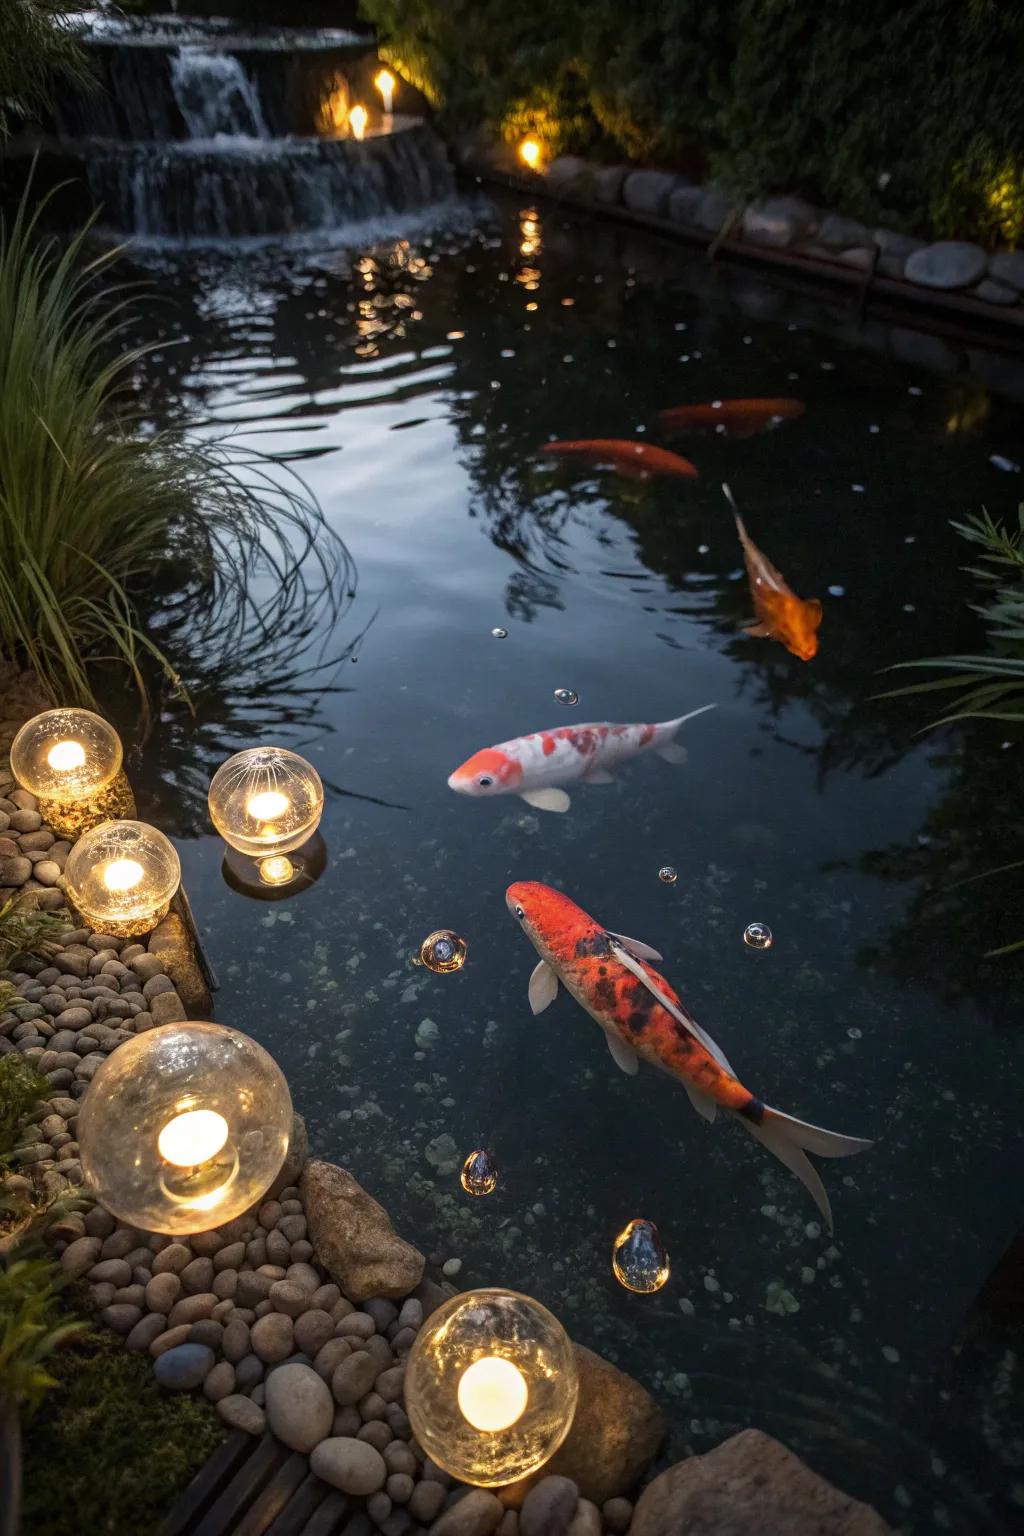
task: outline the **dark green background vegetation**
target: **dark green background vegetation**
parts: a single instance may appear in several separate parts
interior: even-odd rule
[[[362,0],[362,9],[405,74],[429,94],[453,132],[488,122],[511,134],[529,127],[546,135],[553,150],[591,150],[694,170],[724,180],[746,195],[779,189],[797,191],[863,219],[937,235],[973,235],[989,243],[1014,243],[1024,236],[1024,7],[1015,0],[645,0],[631,6],[604,0]]]

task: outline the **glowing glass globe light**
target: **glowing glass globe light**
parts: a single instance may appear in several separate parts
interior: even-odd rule
[[[175,848],[162,832],[139,821],[107,821],[83,834],[69,853],[64,872],[67,895],[89,925],[99,932],[128,936],[149,932],[165,916],[180,882],[180,862]]]
[[[374,85],[381,94],[384,113],[389,116],[392,114],[395,87],[397,83],[395,76],[388,69],[381,69],[374,78]]]
[[[82,813],[88,811],[88,803],[104,793],[121,773],[123,753],[118,734],[108,722],[89,710],[74,708],[57,708],[35,716],[22,727],[11,744],[11,768],[20,785],[38,798],[43,818],[58,831],[76,834],[83,829]],[[109,808],[104,814],[101,810],[89,818],[92,822],[110,817]]]
[[[349,127],[354,138],[360,141],[364,138],[369,119],[369,115],[364,105],[357,104],[350,109],[348,116]]]
[[[519,144],[519,157],[530,170],[538,170],[542,159],[542,148],[539,142],[534,138],[528,137]]]
[[[83,1173],[102,1203],[115,1216],[143,1230],[177,1234],[206,1230],[242,1213],[264,1193],[279,1172],[288,1149],[293,1108],[285,1078],[271,1056],[249,1036],[210,1023],[191,1023],[161,1026],[124,1042],[99,1068],[79,1109],[77,1130]]]
[[[420,1331],[408,1359],[405,1383],[405,1404],[417,1441],[435,1462],[459,1480],[479,1486],[498,1486],[519,1480],[547,1462],[568,1434],[576,1407],[578,1376],[573,1348],[563,1328],[549,1311],[531,1298],[509,1290],[484,1289],[455,1296],[433,1314]]]
[[[218,769],[209,788],[209,809],[214,826],[230,847],[258,862],[261,880],[270,885],[287,883],[295,872],[293,863],[285,856],[305,844],[315,833],[322,815],[324,800],[323,784],[314,768],[301,756],[280,747],[258,747],[235,754]]]

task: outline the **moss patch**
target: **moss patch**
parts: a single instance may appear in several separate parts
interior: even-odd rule
[[[153,1380],[151,1359],[126,1351],[122,1340],[105,1332],[92,1332],[53,1359],[52,1372],[58,1382],[24,1432],[24,1531],[35,1536],[67,1536],[87,1530],[91,1536],[148,1536],[168,1513],[175,1500],[227,1433],[206,1400],[164,1393]]]

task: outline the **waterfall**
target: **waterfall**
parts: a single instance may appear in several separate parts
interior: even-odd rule
[[[174,97],[191,139],[209,140],[222,136],[266,139],[270,136],[256,91],[238,57],[222,51],[208,51],[195,45],[183,45],[171,60],[170,76]]]
[[[416,209],[451,195],[454,177],[443,144],[419,117],[397,114],[385,124],[370,84],[377,61],[371,38],[333,29],[261,28],[222,19],[123,17],[105,11],[85,36],[99,88],[61,91],[53,112],[53,133],[62,172],[83,178],[100,213],[100,227],[113,234],[184,243],[253,237],[332,236],[344,225]],[[349,136],[348,107],[361,99],[371,114],[365,139]],[[412,88],[403,86],[402,108],[422,105]]]

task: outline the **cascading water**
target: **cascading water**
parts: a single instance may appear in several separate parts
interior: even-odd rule
[[[343,225],[424,206],[450,195],[453,175],[443,145],[418,118],[399,117],[383,122],[369,86],[376,60],[370,39],[351,33],[300,30],[244,31],[223,22],[184,22],[168,16],[126,22],[105,16],[88,38],[101,89],[64,95],[55,108],[54,121],[62,161],[77,161],[94,203],[101,205],[100,225],[116,234],[182,242],[333,233]],[[358,97],[370,108],[370,130],[363,140],[350,135],[347,111]]]
[[[238,58],[222,51],[211,51],[192,45],[184,45],[171,60],[170,75],[174,96],[191,140],[209,140],[221,135],[268,139],[270,135],[255,88]]]

